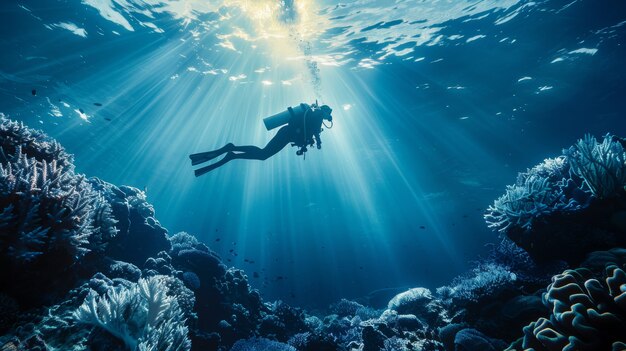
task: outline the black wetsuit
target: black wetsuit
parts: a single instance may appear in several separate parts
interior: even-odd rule
[[[302,116],[294,115],[288,124],[280,128],[277,133],[268,143],[264,148],[250,145],[246,146],[236,146],[231,144],[215,151],[218,155],[227,152],[227,154],[222,160],[210,165],[196,170],[195,175],[199,176],[217,168],[234,159],[249,159],[264,160],[276,154],[289,144],[292,143],[301,148],[315,144],[320,148],[321,144],[320,134],[323,121],[323,111],[319,110],[309,110]]]

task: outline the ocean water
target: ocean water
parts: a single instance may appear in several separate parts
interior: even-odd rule
[[[367,298],[373,306],[384,304],[398,291],[417,286],[437,288],[468,269],[498,238],[484,223],[483,212],[523,170],[559,153],[585,134],[626,136],[626,2],[615,0],[520,1],[516,0],[277,1],[135,0],[4,0],[0,5],[0,113],[47,132],[74,154],[77,171],[119,185],[128,184],[145,190],[159,221],[172,234],[185,230],[206,243],[230,265],[246,270],[252,286],[268,299],[280,299],[297,306],[320,308],[341,298]],[[333,107],[334,125],[322,133],[323,149],[309,151],[305,160],[289,147],[266,161],[237,160],[196,179],[187,155],[221,147],[226,143],[264,145],[276,132],[264,130],[262,118],[315,99]]]

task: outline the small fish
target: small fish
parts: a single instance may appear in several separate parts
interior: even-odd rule
[[[260,277],[259,273],[255,271],[254,273],[253,271],[253,278],[259,278]]]
[[[421,227],[420,225],[420,229],[425,229],[426,227],[422,225]]]
[[[285,278],[282,276],[277,276],[276,279],[278,280],[282,280]]]
[[[94,102],[94,105],[99,107],[104,106],[100,103],[96,102],[95,104]]]
[[[32,90],[31,92],[34,97],[35,95],[36,97],[37,93],[36,89],[32,89]]]
[[[216,238],[215,241],[215,242],[219,242],[221,239],[220,238]]]
[[[81,108],[79,108],[80,113],[84,114],[86,112]]]
[[[229,251],[230,253],[234,252],[234,249],[230,249]]]
[[[229,257],[227,260],[228,262],[232,262],[232,261]]]
[[[106,121],[110,121],[113,119],[106,117],[104,118]]]
[[[362,270],[364,269],[363,266],[359,266],[359,269]]]

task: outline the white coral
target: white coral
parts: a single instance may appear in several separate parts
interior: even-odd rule
[[[140,280],[129,287],[120,286],[109,290],[105,296],[100,296],[92,289],[83,303],[73,314],[76,321],[97,326],[104,329],[125,343],[129,350],[138,351],[188,351],[191,347],[191,343],[188,337],[188,329],[185,325],[183,313],[175,297],[167,295],[168,289],[161,275]]]
[[[622,145],[618,141],[614,141],[611,136],[606,134],[602,143],[597,142],[594,136],[588,135],[581,139],[572,147],[566,151],[571,168],[571,172],[582,178],[595,196],[599,198],[607,198],[615,195],[626,183],[626,153]]]

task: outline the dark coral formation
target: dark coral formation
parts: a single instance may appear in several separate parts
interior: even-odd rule
[[[540,260],[563,259],[573,264],[579,263],[587,253],[597,250],[605,250],[626,244],[626,154],[623,140],[607,134],[602,141],[597,141],[594,137],[586,136],[568,149],[564,150],[564,155],[549,159],[519,175],[516,183],[507,187],[505,194],[494,202],[488,209],[485,218],[489,226],[505,234],[534,258]]]

